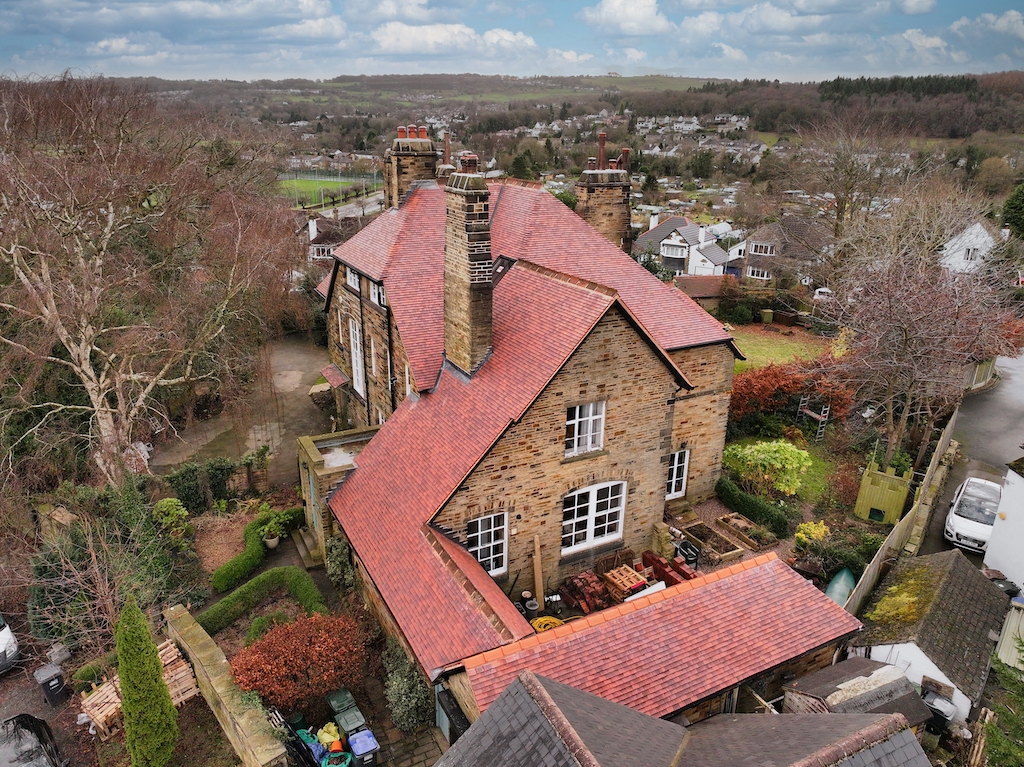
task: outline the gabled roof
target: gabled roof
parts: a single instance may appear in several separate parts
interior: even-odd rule
[[[437,762],[438,767],[563,767],[582,765],[589,767],[616,767],[626,761],[636,767],[675,767],[678,763],[688,736],[684,728],[524,670]]]
[[[854,646],[869,646],[914,643],[971,701],[976,701],[983,690],[992,652],[1009,605],[1008,596],[981,574],[959,549],[924,556],[901,559],[877,589],[871,603],[865,613],[865,632],[849,643]],[[891,600],[901,594],[907,597],[901,608],[889,611],[889,618],[868,618],[882,603],[884,608],[895,603],[883,604],[887,597]]]
[[[767,224],[758,228],[747,237],[747,243],[767,242],[776,245],[776,255],[802,262],[814,260],[835,240],[827,226],[820,220],[796,216],[784,216],[778,221]],[[748,260],[755,261],[760,257],[750,255],[749,246],[746,250]]]
[[[649,244],[658,245],[675,230],[681,228],[692,225],[690,220],[684,216],[672,216],[667,219],[636,238],[633,248],[634,252],[641,251]]]
[[[806,694],[824,701],[830,710],[837,713],[901,713],[906,719],[912,728],[930,719],[931,713],[918,693],[898,667],[861,657],[851,657],[846,660],[815,672],[787,684],[786,689]]]
[[[431,673],[450,663],[533,633],[533,629],[463,547],[426,525],[513,421],[517,421],[602,317],[611,310],[628,314],[614,291],[519,260],[509,269],[493,289],[493,354],[470,380],[446,367],[430,395],[406,398],[356,459],[356,468],[331,498],[329,505],[361,558],[425,671]],[[683,376],[665,355],[663,361],[682,386],[687,385]]]
[[[770,553],[592,615],[467,660],[465,665],[477,704],[482,712],[520,671],[528,669],[654,716],[664,717],[792,659],[855,633],[861,623]]]
[[[685,767],[766,767],[895,767],[926,767],[930,764],[913,732],[900,715],[848,714],[731,714],[712,717],[688,728],[690,739],[684,754]]]
[[[729,260],[728,252],[721,248],[714,240],[707,242],[698,248],[699,252],[711,262],[717,266],[725,265]]]

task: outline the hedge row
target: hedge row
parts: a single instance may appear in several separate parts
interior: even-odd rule
[[[318,613],[329,614],[322,594],[309,574],[304,570],[296,566],[286,566],[272,569],[254,578],[212,606],[196,618],[197,622],[211,635],[215,634],[249,612],[273,592],[284,586],[309,614]]]
[[[261,512],[246,526],[243,534],[244,546],[243,552],[217,569],[211,579],[211,585],[215,592],[222,593],[234,587],[259,567],[265,558],[266,550],[262,536],[262,529],[272,517],[279,516],[287,530],[295,529],[304,522],[304,511],[300,506],[282,511],[269,510]]]
[[[789,533],[789,524],[788,519],[783,511],[760,498],[749,494],[743,491],[734,483],[725,476],[718,480],[715,489],[717,496],[730,510],[741,514],[756,524],[767,529],[780,539],[788,538]]]

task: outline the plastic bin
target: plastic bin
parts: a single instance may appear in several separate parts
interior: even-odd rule
[[[296,731],[308,729],[306,719],[301,711],[295,711],[288,716],[286,721],[291,728]]]
[[[358,708],[352,707],[337,714],[334,718],[339,728],[344,734],[349,735],[365,729],[366,725],[365,718]]]
[[[364,730],[353,734],[348,742],[354,758],[354,764],[358,767],[367,767],[377,765],[377,755],[380,748],[372,732],[368,730]]]
[[[338,714],[350,708],[354,708],[356,705],[353,694],[344,687],[326,695],[327,702],[334,714]]]
[[[688,566],[695,569],[697,568],[700,550],[697,546],[690,541],[685,539],[676,541],[675,545],[677,556],[681,557]]]
[[[35,680],[40,684],[46,700],[51,707],[64,701],[70,696],[71,690],[66,685],[62,675],[62,669],[54,664],[46,664],[33,672]]]

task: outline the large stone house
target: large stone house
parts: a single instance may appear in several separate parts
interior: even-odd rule
[[[400,139],[385,162],[392,208],[335,251],[336,267],[321,288],[326,296],[338,404],[361,443],[335,446],[347,462],[329,497],[330,518],[313,520],[348,539],[363,596],[389,633],[399,638],[427,677],[441,688],[449,678],[464,710],[478,711],[464,661],[537,634],[506,594],[531,589],[541,603],[568,577],[612,553],[650,549],[667,508],[710,496],[720,471],[734,360],[740,355],[724,327],[680,291],[662,283],[550,194],[533,183],[487,183],[470,158],[445,180],[411,178],[410,167],[431,168],[429,141],[421,148]],[[725,681],[733,687],[753,675],[807,658],[812,670],[829,661],[835,642],[860,628],[858,622],[795,576],[775,575],[777,563],[758,562],[760,579],[736,571],[738,602],[720,614],[728,616],[751,601],[793,597],[813,618],[770,653],[758,651]],[[678,694],[663,714],[710,697],[723,702],[717,682]],[[676,631],[689,613],[681,600],[696,589],[676,587],[659,598],[678,606],[661,631]],[[658,621],[664,613],[647,601],[621,614]],[[770,629],[748,620],[751,631]],[[307,513],[321,501],[307,498]]]

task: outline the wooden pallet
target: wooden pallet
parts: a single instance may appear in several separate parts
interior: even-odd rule
[[[121,727],[121,701],[119,680],[116,674],[112,678],[99,686],[93,685],[92,693],[83,693],[82,710],[92,721],[101,740],[106,740]],[[191,666],[181,655],[173,641],[167,640],[157,647],[163,670],[163,677],[168,687],[172,702],[176,708],[199,693],[194,673]]]
[[[611,597],[617,602],[621,603],[629,596],[638,590],[646,587],[647,579],[628,564],[609,571],[601,576],[607,585]]]

